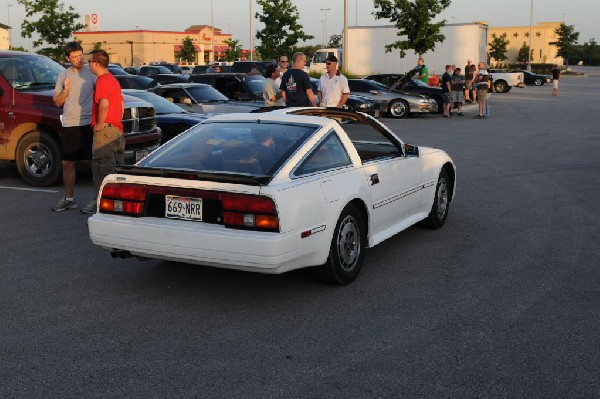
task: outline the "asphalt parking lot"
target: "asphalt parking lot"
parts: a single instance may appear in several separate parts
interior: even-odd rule
[[[465,107],[466,117],[419,116],[403,120],[381,119],[409,143],[446,149],[458,166],[458,190],[445,228],[435,231],[414,227],[368,251],[359,280],[343,288],[317,283],[301,271],[271,276],[156,261],[116,260],[89,242],[85,216],[77,211],[51,213],[61,188],[33,189],[24,185],[12,165],[0,164],[0,317],[0,397],[36,398],[57,397],[359,398],[437,397],[584,398],[600,396],[599,350],[600,272],[598,268],[600,227],[597,204],[600,195],[598,107],[600,96],[600,69],[580,68],[587,76],[562,78],[560,97],[551,97],[551,86],[529,87],[491,96],[491,119],[475,120],[476,106]],[[89,172],[82,168],[77,187],[80,205],[93,193]]]

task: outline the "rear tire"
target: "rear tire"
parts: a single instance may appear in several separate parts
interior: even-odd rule
[[[499,81],[494,82],[494,87],[496,92],[499,93],[505,93],[509,91],[510,90],[510,86],[504,81],[503,80],[499,80]]]
[[[365,223],[364,217],[360,211],[355,205],[349,204],[344,208],[336,225],[330,247],[329,255],[325,264],[316,268],[317,274],[320,279],[325,282],[334,284],[343,285],[350,283],[356,279],[360,271],[363,261],[366,236]]]
[[[543,82],[541,78],[536,78],[534,81],[534,85],[536,86],[540,86],[544,83]]]
[[[39,187],[45,187],[54,185],[59,181],[62,171],[62,158],[59,144],[57,140],[48,133],[41,131],[33,131],[24,136],[20,141],[17,147],[15,162],[19,172],[25,181],[32,186]]]

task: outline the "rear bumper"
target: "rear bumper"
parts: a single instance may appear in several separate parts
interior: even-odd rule
[[[281,273],[295,269],[319,264],[320,253],[313,246],[319,244],[318,239],[311,245],[300,247],[300,236],[297,232],[283,233],[273,233],[249,231],[231,229],[218,225],[154,218],[134,218],[97,213],[88,220],[90,238],[94,244],[109,250],[127,251],[135,256],[240,270],[273,274]]]

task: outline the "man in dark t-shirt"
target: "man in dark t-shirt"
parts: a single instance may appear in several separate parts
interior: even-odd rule
[[[442,92],[444,96],[443,99],[443,117],[449,117],[452,104],[452,96],[451,92],[452,78],[451,74],[452,70],[452,65],[445,65],[445,72],[442,77],[441,84]]]
[[[289,69],[282,75],[280,88],[282,91],[282,96],[287,106],[312,107],[316,107],[314,96],[311,86],[309,75],[302,70],[306,62],[306,57],[303,53],[299,52],[293,55],[293,63],[292,68]]]

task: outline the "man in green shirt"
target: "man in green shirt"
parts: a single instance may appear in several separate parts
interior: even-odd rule
[[[416,79],[418,79],[427,84],[428,84],[429,80],[429,75],[427,67],[424,63],[424,62],[423,58],[419,57],[418,60],[418,67],[422,67],[421,68],[420,72]]]

